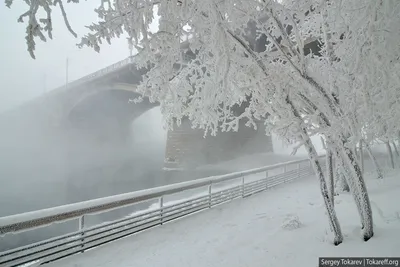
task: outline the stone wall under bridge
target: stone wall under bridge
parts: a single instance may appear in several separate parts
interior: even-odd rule
[[[243,156],[258,153],[273,152],[271,137],[265,134],[265,128],[261,122],[257,123],[257,131],[252,127],[246,127],[242,121],[237,132],[218,132],[216,136],[207,135],[204,139],[204,131],[201,129],[192,129],[191,124],[189,120],[183,120],[181,126],[176,126],[173,131],[168,131],[167,137],[164,169],[191,169],[203,165],[210,164],[233,159]]]

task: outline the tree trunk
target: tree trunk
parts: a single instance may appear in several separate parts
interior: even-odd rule
[[[371,150],[369,145],[365,142],[365,147],[370,158],[371,159],[378,176],[378,179],[383,179],[383,175],[382,170],[379,165],[376,159]]]
[[[361,140],[359,143],[360,159],[360,165],[362,173],[364,173],[364,158],[363,145]]]
[[[371,206],[364,179],[361,170],[353,152],[348,148],[344,147],[344,142],[341,142],[339,146],[343,159],[347,165],[350,176],[348,177],[348,181],[352,190],[357,206],[359,206],[359,210],[363,228],[363,235],[364,241],[367,241],[374,236],[373,226],[373,222],[372,211]]]
[[[310,160],[317,177],[318,177],[320,184],[320,188],[328,215],[331,227],[334,233],[334,245],[338,245],[343,242],[343,236],[341,230],[340,225],[335,212],[332,200],[329,195],[328,189],[320,163],[318,160],[317,155],[315,148],[305,131],[301,134],[305,140],[305,147],[309,156]]]
[[[396,145],[394,141],[392,141],[392,144],[394,148],[395,152],[398,158],[400,155]]]
[[[348,167],[343,169],[348,169],[349,175],[346,177],[349,184],[352,183],[353,187],[352,194],[357,205],[361,221],[363,232],[363,237],[364,241],[367,241],[374,236],[373,227],[373,222],[371,205],[369,199],[366,187],[360,167],[353,151],[345,146],[346,139],[344,138],[343,134],[339,133],[338,137],[333,139],[331,136],[329,141],[333,144],[340,154],[339,158],[340,158],[345,162]],[[322,122],[326,124],[325,126],[331,126],[328,118],[320,111],[319,116]],[[331,107],[331,112],[336,113],[335,107]],[[318,88],[323,91],[322,87]],[[318,110],[316,106],[314,109]]]
[[[389,142],[388,141],[386,142],[385,143],[388,150],[390,162],[390,167],[394,169],[395,168],[394,163],[393,155],[391,147]]]
[[[304,146],[308,154],[311,164],[320,183],[320,188],[329,220],[329,222],[334,234],[334,245],[340,245],[343,241],[343,237],[338,219],[329,195],[327,184],[324,175],[320,162],[318,160],[318,156],[314,146],[305,128],[300,125],[300,133],[304,143]],[[291,109],[293,115],[302,123],[303,121],[299,113],[287,95],[286,101]]]
[[[332,205],[334,208],[334,181],[333,162],[333,155],[329,144],[328,147],[326,151],[326,160],[327,174],[329,190],[330,200],[331,198]]]
[[[345,177],[345,170],[342,158],[341,159],[340,155],[336,149],[335,150],[335,161],[334,159],[336,175],[335,176],[335,180],[336,192],[340,191],[341,192],[350,192],[350,190],[349,186]]]
[[[344,163],[343,157],[341,157],[339,152],[335,150],[335,157],[337,161],[337,163],[336,168],[340,175],[340,180],[341,190],[347,192],[351,192],[354,200],[357,207],[357,210],[360,216],[361,228],[364,229],[364,217],[362,212],[361,203],[360,197],[357,195],[357,191],[355,191],[355,187],[354,180],[350,179],[351,175],[350,175],[347,167],[345,166],[348,165]]]
[[[350,176],[348,177],[349,181],[354,183],[355,187],[353,191],[356,201],[359,200],[360,206],[361,219],[364,227],[363,236],[364,240],[367,241],[374,236],[373,227],[372,210],[362,173],[354,153],[349,148],[345,147],[345,139],[342,133],[339,132],[338,139],[332,141],[339,141],[333,143],[340,152],[341,156],[348,166]],[[340,105],[328,94],[324,87],[323,87],[311,77],[304,73],[300,74],[308,84],[315,89],[315,90],[321,97],[322,101],[326,103],[329,110],[335,118],[341,118],[341,113],[342,113]],[[324,113],[320,112],[319,117],[327,126],[331,126],[329,119]],[[293,114],[301,121],[301,118],[296,110]],[[287,102],[294,109],[293,103]],[[308,133],[303,129],[306,135]],[[319,110],[316,106],[314,109]],[[292,66],[296,69],[293,63]],[[328,208],[332,208],[329,205]],[[327,197],[328,201],[329,197]]]
[[[335,183],[336,188],[335,191],[336,193],[341,192],[350,192],[350,189],[344,174],[344,170],[341,170],[342,167],[343,169],[342,165],[338,164],[336,164],[335,167],[336,168]]]
[[[355,188],[356,187],[354,181],[350,179],[351,175],[349,173],[347,168],[345,167],[346,165],[343,160],[343,158],[340,158],[341,162],[342,174],[341,180],[343,189],[343,191],[350,192],[351,190],[351,193],[355,202],[360,219],[361,224],[361,228],[364,229],[364,217],[362,211],[361,204],[361,200],[359,196],[358,197],[357,192]],[[340,156],[339,154],[338,157]]]
[[[333,161],[335,172],[334,179],[335,179],[334,183],[335,187],[335,195],[336,195],[340,194],[337,192],[342,192],[343,190],[341,181],[342,177],[341,175],[340,168],[339,160],[337,158],[336,152],[335,154],[334,161]],[[339,190],[339,186],[341,187]]]
[[[343,172],[341,175],[342,182],[341,180],[343,187],[343,191],[348,192],[350,192],[350,188],[346,177],[347,177]]]

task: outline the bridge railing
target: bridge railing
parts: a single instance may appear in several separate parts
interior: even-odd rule
[[[0,253],[0,266],[20,266],[24,264],[35,262],[36,266],[57,260],[101,245],[109,242],[171,221],[196,212],[210,208],[237,198],[242,198],[300,178],[310,176],[313,172],[308,159],[303,159],[250,170],[223,175],[210,177],[123,194],[66,205],[53,208],[14,215],[0,218],[0,240],[9,233],[17,233],[21,231],[33,230],[56,223],[72,220],[77,220],[77,231],[6,251]],[[113,221],[88,227],[85,224],[85,218],[90,215],[107,212],[112,210],[137,204],[151,200],[158,200],[158,205],[151,205],[148,209],[136,212],[127,217]],[[187,193],[185,198],[168,202],[168,198],[178,193]]]
[[[61,86],[55,89],[55,90],[59,90],[64,89],[67,87],[69,88],[74,87],[76,87],[90,81],[94,80],[99,77],[110,73],[120,69],[126,66],[134,63],[134,56],[131,56],[123,60],[117,62],[107,67],[85,76],[71,82],[70,82],[66,85]]]
[[[135,62],[135,55],[128,57],[109,66],[92,73],[73,81],[68,83],[65,85],[60,86],[54,89],[54,91],[60,90],[73,87],[76,87],[93,80],[97,79],[97,78],[113,72],[118,70],[128,65],[134,64]],[[185,53],[184,57],[186,58],[187,56]],[[191,58],[190,56],[187,58]]]

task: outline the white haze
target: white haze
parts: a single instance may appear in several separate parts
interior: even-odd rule
[[[11,11],[1,4],[0,16],[3,27],[0,28],[1,41],[0,46],[0,55],[2,59],[0,66],[0,184],[0,216],[4,216],[69,203],[156,186],[166,182],[162,173],[167,132],[163,127],[161,112],[159,108],[151,109],[132,122],[130,129],[130,141],[123,147],[103,146],[77,132],[73,137],[66,133],[60,133],[48,127],[38,114],[28,111],[21,111],[20,105],[66,83],[66,59],[69,58],[68,80],[72,81],[110,65],[130,55],[125,37],[113,40],[111,45],[106,44],[102,45],[100,54],[86,48],[80,50],[75,46],[78,41],[66,30],[61,15],[54,15],[54,38],[45,43],[38,42],[36,53],[36,60],[31,59],[26,49],[24,24],[15,23],[26,4],[16,1]],[[70,4],[66,6],[72,26],[79,36],[87,31],[84,27],[97,19],[93,11],[98,2],[85,1],[77,5]],[[1,243],[6,246],[16,246],[28,241],[34,241],[51,235],[51,231],[42,232],[43,236],[24,237],[11,244]],[[274,139],[274,152],[288,155],[292,150],[280,146],[281,142]],[[178,181],[182,178],[170,177],[168,181]]]
[[[46,126],[41,116],[31,111],[21,111],[20,107],[24,107],[25,103],[66,83],[66,59],[69,59],[68,82],[72,81],[126,58],[130,55],[125,36],[112,41],[112,45],[104,44],[101,48],[101,54],[87,48],[78,49],[76,45],[78,41],[66,30],[61,14],[55,15],[53,22],[55,28],[53,39],[45,43],[39,42],[37,46],[36,60],[31,59],[26,49],[24,25],[16,22],[19,15],[24,12],[25,4],[19,1],[15,1],[13,8],[8,10],[3,3],[0,8],[1,23],[8,26],[0,28],[1,41],[0,48],[0,55],[2,59],[0,66],[0,80],[1,84],[0,97],[0,184],[0,216],[8,215],[80,201],[155,186],[162,182],[162,171],[165,149],[165,140],[166,132],[162,127],[160,109],[155,108],[143,114],[132,123],[130,138],[125,148],[101,147],[93,141],[79,135],[71,142],[71,135],[58,133]],[[80,37],[86,32],[85,26],[98,19],[93,11],[98,2],[85,1],[78,5],[70,4],[66,5],[67,13],[71,15],[71,24]],[[51,236],[52,231],[45,231],[11,240],[3,240],[0,250]],[[68,154],[71,150],[75,151],[73,155]]]
[[[129,56],[129,50],[125,37],[113,40],[111,45],[105,44],[101,46],[101,53],[97,53],[88,48],[78,49],[76,45],[79,40],[74,38],[66,29],[61,15],[55,10],[53,23],[55,28],[53,39],[46,42],[38,42],[36,60],[31,59],[26,49],[25,34],[25,26],[21,23],[17,23],[17,19],[27,6],[21,1],[15,1],[12,9],[7,9],[3,3],[0,7],[0,14],[2,25],[8,27],[0,27],[0,33],[2,41],[0,45],[0,56],[2,60],[0,67],[0,80],[2,87],[0,91],[0,112],[40,95],[44,92],[64,84],[66,80],[66,58],[69,57],[69,81],[74,80],[108,66]],[[67,13],[71,15],[71,23],[74,30],[81,36],[88,31],[83,27],[98,19],[93,11],[98,2],[85,1],[78,5],[70,4],[66,5]]]

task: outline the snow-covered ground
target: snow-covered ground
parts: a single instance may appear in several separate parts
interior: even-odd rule
[[[120,267],[141,266],[190,267],[241,267],[245,266],[258,267],[285,267],[289,266],[308,267],[318,265],[318,257],[325,256],[380,256],[384,257],[399,256],[400,247],[400,188],[400,175],[394,172],[386,174],[385,180],[377,181],[372,174],[367,181],[374,214],[375,237],[366,243],[361,240],[358,215],[351,197],[347,192],[336,197],[336,208],[345,238],[344,243],[336,247],[331,244],[332,239],[317,182],[315,177],[310,177],[257,194],[245,199],[239,199],[217,207],[118,241],[84,253],[47,265],[51,267],[103,267],[116,266]]]

